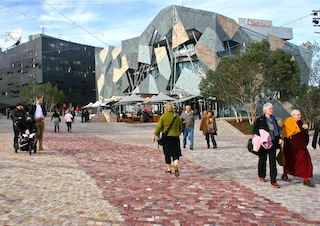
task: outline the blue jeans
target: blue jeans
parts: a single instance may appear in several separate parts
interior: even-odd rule
[[[187,143],[187,138],[189,134],[190,142],[190,148],[193,148],[194,144],[194,128],[185,128],[183,134],[183,146],[185,147]]]

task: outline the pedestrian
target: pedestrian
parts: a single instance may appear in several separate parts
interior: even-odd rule
[[[287,182],[292,181],[288,178],[288,174],[299,177],[303,178],[303,185],[311,187],[314,187],[314,184],[308,179],[313,177],[313,166],[310,155],[308,151],[307,146],[309,141],[308,128],[309,128],[308,124],[304,124],[301,119],[301,112],[296,109],[291,112],[291,117],[287,118],[283,123],[283,130],[284,146],[283,146],[285,157],[285,162],[284,171],[281,178]]]
[[[75,116],[78,117],[79,115],[79,111],[80,113],[79,107],[77,105],[75,112]]]
[[[37,95],[35,104],[30,107],[29,115],[35,122],[36,134],[36,138],[39,142],[39,150],[43,150],[43,138],[45,126],[44,119],[45,118],[47,113],[46,112],[45,107],[42,103],[42,97],[38,96]]]
[[[68,108],[65,112],[65,116],[63,117],[65,117],[65,121],[67,125],[67,128],[68,132],[72,132],[72,125],[73,119],[72,121],[73,117],[73,116],[70,112]]]
[[[315,124],[314,134],[313,137],[312,142],[312,146],[315,150],[316,148],[318,143],[319,147],[320,145],[320,134],[319,136],[320,131],[320,116],[318,117],[317,118]],[[318,138],[319,137],[319,140]]]
[[[74,107],[72,107],[70,112],[72,116],[72,124],[74,121],[75,115],[75,111]]]
[[[203,111],[200,118],[201,119],[206,116],[208,111],[207,110],[203,110]]]
[[[54,124],[54,129],[56,133],[57,129],[59,133],[60,132],[59,125],[59,124],[61,120],[60,115],[57,110],[55,110],[52,116],[51,121],[53,120]]]
[[[156,142],[156,137],[162,132],[166,132],[171,124],[171,127],[168,133],[163,146],[163,152],[165,156],[165,162],[167,166],[166,173],[170,174],[172,173],[171,168],[171,163],[173,160],[174,169],[174,173],[177,178],[179,175],[179,167],[178,169],[180,155],[182,156],[180,145],[180,141],[179,137],[182,131],[182,126],[181,119],[179,115],[174,113],[174,105],[168,102],[165,106],[165,114],[161,115],[153,136],[152,138],[152,142]]]
[[[194,150],[194,127],[195,121],[194,117],[195,117],[190,105],[186,105],[185,110],[186,111],[182,112],[181,117],[183,128],[183,148],[186,148],[187,143],[187,139],[189,136],[190,144],[190,150]]]
[[[86,109],[84,109],[84,113],[82,114],[84,114],[84,118],[85,122],[89,121],[90,115],[89,111]]]
[[[8,120],[9,120],[11,115],[11,111],[10,108],[6,108],[6,115]]]
[[[27,116],[27,114],[23,107],[24,106],[20,103],[18,103],[15,108],[12,112],[13,127],[14,135],[14,142],[13,146],[15,150],[15,152],[18,148],[18,137],[20,132],[21,132],[20,127],[21,122],[25,121]]]
[[[213,115],[211,110],[208,110],[206,115],[202,118],[200,125],[200,131],[202,131],[204,136],[205,136],[207,143],[207,147],[210,148],[210,139],[215,150],[217,148],[217,144],[215,139],[215,135],[217,135],[217,128],[216,121]]]
[[[273,115],[274,111],[273,105],[271,103],[267,103],[263,105],[263,110],[264,114],[255,121],[254,128],[254,134],[260,136],[259,130],[263,130],[267,131],[270,135],[272,142],[272,146],[268,149],[264,148],[261,144],[258,154],[259,159],[258,166],[258,176],[261,182],[266,182],[266,168],[267,156],[269,156],[269,166],[270,172],[271,186],[275,188],[280,188],[276,180],[277,175],[276,156],[276,150],[282,142],[281,137],[279,133],[279,128],[276,120]]]

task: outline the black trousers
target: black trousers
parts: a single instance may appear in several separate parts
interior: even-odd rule
[[[13,125],[14,135],[14,146],[18,144],[18,136],[19,138],[20,129],[18,125],[14,126],[16,125]]]
[[[264,178],[266,177],[266,168],[267,156],[269,156],[269,160],[270,176],[271,183],[275,183],[276,181],[277,174],[276,157],[276,148],[278,144],[278,140],[274,140],[276,141],[273,141],[273,145],[271,149],[267,149],[261,148],[258,155],[259,156],[258,169],[258,176]]]
[[[72,123],[73,122],[66,122],[68,131],[69,133],[71,131]]]
[[[215,140],[214,133],[206,133],[206,138],[208,149],[210,146],[210,139],[212,141],[213,147],[217,147],[216,141]]]
[[[166,164],[171,164],[171,159],[172,157],[172,161],[179,160],[179,156],[173,157],[169,156],[165,156],[165,160]]]

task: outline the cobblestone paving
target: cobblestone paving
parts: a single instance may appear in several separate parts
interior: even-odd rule
[[[166,175],[163,154],[150,140],[156,123],[133,124],[121,123],[81,123],[77,120],[73,125],[73,133],[66,133],[66,126],[61,123],[61,133],[53,133],[52,122],[46,121],[45,142],[45,150],[30,156],[25,152],[14,153],[12,146],[13,137],[11,124],[8,120],[0,119],[0,140],[1,144],[0,157],[0,225],[320,225],[319,184],[320,180],[319,159],[319,150],[310,150],[314,166],[314,182],[318,185],[314,188],[304,187],[300,178],[293,178],[293,182],[287,184],[279,179],[280,189],[271,188],[269,183],[260,183],[256,176],[257,158],[245,150],[245,144],[248,137],[243,135],[223,120],[218,121],[219,135],[217,139],[219,149],[207,149],[205,141],[198,128],[199,120],[196,124],[195,150],[183,149],[180,167],[180,177],[176,178],[172,175]],[[278,166],[279,176],[282,170]]]

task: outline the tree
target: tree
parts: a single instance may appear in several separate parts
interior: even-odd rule
[[[320,53],[320,45],[316,41],[312,42],[308,41],[305,43],[303,43],[301,47],[309,51],[312,51],[312,60],[311,65],[310,80],[309,84],[302,87],[299,92],[295,103],[294,102],[294,107],[300,110],[302,113],[304,120],[310,124],[312,129],[314,125],[314,121],[319,114],[320,110]]]
[[[313,127],[315,118],[319,116],[320,108],[320,87],[318,87],[306,85],[302,86],[298,94],[298,97],[295,102],[294,107],[300,110],[303,116],[304,120],[308,123]]]
[[[298,63],[294,61],[292,55],[280,49],[278,49],[272,52],[269,57],[269,61],[265,73],[263,86],[264,86],[263,92],[265,95],[264,101],[271,101],[275,99],[282,101],[290,100],[293,97],[295,97],[299,87],[301,79],[300,74],[300,69]]]
[[[217,72],[209,71],[205,79],[202,80],[199,87],[202,95],[206,98],[215,96],[219,99],[229,104],[234,112],[237,121],[242,119],[241,108],[245,107],[247,112],[251,112],[250,107],[246,105],[251,100],[251,97],[257,96],[259,91],[258,88],[261,81],[259,76],[254,77],[249,73],[242,74],[242,72],[246,66],[243,61],[240,55],[236,55],[235,57],[229,58],[224,59],[222,63],[219,64]]]
[[[201,82],[199,88],[201,93],[204,97],[215,96],[219,99],[224,101],[233,107],[238,122],[238,113],[241,121],[241,110],[246,111],[249,119],[250,124],[253,124],[255,117],[258,103],[261,102],[271,101],[277,98],[283,100],[287,100],[291,98],[296,94],[300,81],[300,71],[297,62],[292,60],[292,55],[280,49],[273,52],[270,49],[270,44],[266,41],[250,43],[244,53],[238,53],[234,56],[230,58],[226,58],[222,59],[215,72],[209,71],[206,77]]]
[[[20,101],[25,104],[30,106],[31,105],[35,102],[35,96],[39,96],[43,97],[43,102],[46,106],[49,111],[52,111],[54,107],[58,104],[63,102],[64,98],[64,94],[63,91],[59,90],[57,86],[52,86],[50,82],[43,84],[38,84],[35,79],[33,79],[25,86],[23,88],[20,94]]]
[[[20,93],[20,101],[24,104],[29,106],[33,104],[35,102],[35,98],[38,94],[39,96],[38,89],[38,85],[39,85],[36,81],[36,79],[32,79],[28,84],[23,87]]]

